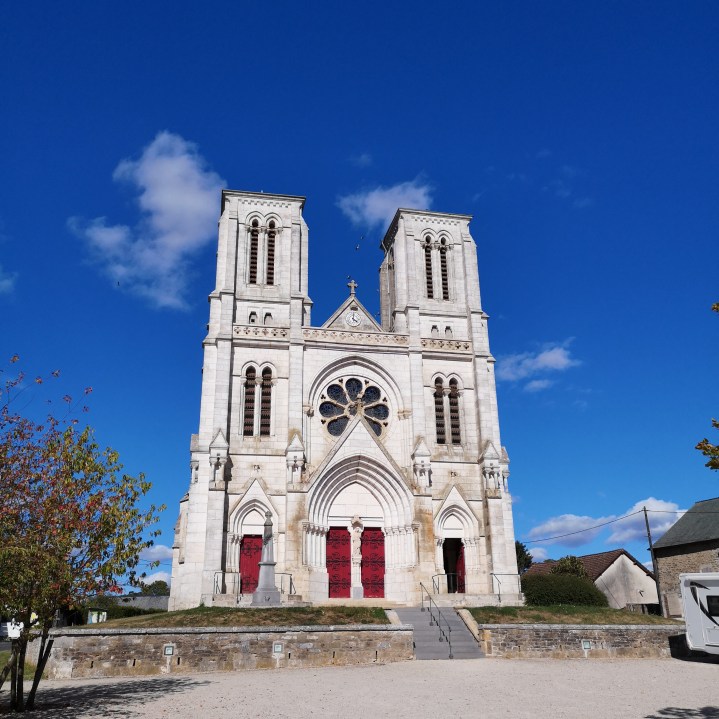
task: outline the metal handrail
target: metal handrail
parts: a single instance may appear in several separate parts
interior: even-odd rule
[[[462,594],[466,591],[460,591],[460,583],[459,581],[460,573],[454,572],[445,572],[443,573],[439,573],[432,576],[433,590],[433,594],[442,594],[440,584],[436,578],[439,577],[447,577],[447,593],[458,593]],[[449,579],[450,577],[454,578],[454,582],[452,585],[454,588],[454,592],[450,591],[450,583]]]
[[[496,573],[490,572],[490,576],[496,579],[499,586],[498,596],[498,600],[501,604],[502,599],[501,598],[501,584],[502,586],[501,580],[497,577],[502,576],[510,576],[517,577],[521,576],[517,573]]]
[[[421,611],[425,612],[425,605],[424,594],[426,593],[428,601],[428,608],[430,615],[430,626],[437,626],[440,635],[438,641],[447,641],[449,648],[449,659],[453,659],[451,639],[451,628],[446,618],[443,616],[441,611],[429,592],[422,582],[420,582],[421,592]],[[446,633],[442,628],[441,623],[443,619],[447,629]],[[432,605],[434,605],[434,610],[438,617],[435,619]]]
[[[214,572],[213,587],[213,595],[228,594],[233,594],[236,596],[240,594],[240,589],[239,574],[234,572],[223,572],[221,569]],[[227,582],[228,578],[231,578],[232,586],[232,590],[228,592],[227,589]]]
[[[293,581],[293,574],[286,572],[275,572],[275,577],[283,577],[280,581],[280,593],[285,595],[285,583],[284,578],[285,576],[289,577],[289,585],[287,594],[292,595],[296,594],[295,587]]]

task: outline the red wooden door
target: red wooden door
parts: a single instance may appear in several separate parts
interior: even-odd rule
[[[361,539],[361,552],[362,556],[361,577],[364,597],[373,598],[384,598],[385,551],[383,531],[379,528],[364,528]]]
[[[460,541],[456,567],[457,579],[457,593],[465,593],[465,569],[464,546]]]
[[[241,541],[240,552],[241,593],[246,594],[254,592],[257,588],[259,576],[259,563],[261,559],[262,545],[262,536],[258,535],[244,535]]]
[[[351,540],[349,532],[346,527],[334,527],[329,529],[326,542],[326,564],[329,581],[329,598],[349,598],[351,586]]]

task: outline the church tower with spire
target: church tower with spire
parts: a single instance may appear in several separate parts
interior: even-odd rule
[[[399,209],[381,244],[385,256],[380,269],[380,324],[361,303],[353,280],[346,299],[322,325],[312,325],[308,286],[308,231],[302,215],[305,198],[249,192],[223,191],[215,290],[210,295],[210,320],[205,341],[199,432],[191,437],[191,473],[188,491],[181,501],[174,542],[171,609],[213,604],[234,605],[249,602],[256,587],[265,516],[271,517],[278,586],[284,599],[299,596],[310,602],[331,598],[386,599],[412,605],[420,600],[420,581],[453,602],[494,603],[501,587],[502,603],[521,601],[515,554],[507,453],[500,443],[493,359],[488,349],[487,316],[481,308],[476,245],[469,232],[470,216]]]

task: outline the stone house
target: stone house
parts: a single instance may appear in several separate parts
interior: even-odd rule
[[[578,557],[589,577],[600,591],[607,597],[610,607],[618,609],[628,609],[645,613],[656,611],[658,607],[657,591],[654,575],[626,550],[622,548]],[[541,563],[533,564],[525,574],[549,574],[556,560],[547,560]]]
[[[697,502],[654,544],[654,552],[662,599],[662,609],[665,616],[674,617],[681,617],[683,613],[680,592],[679,575],[683,573],[708,572],[719,572],[719,497]]]
[[[418,603],[421,583],[438,591],[471,594],[475,604],[501,602],[521,601],[516,563],[507,453],[500,440],[493,358],[489,351],[487,315],[481,307],[476,246],[469,230],[471,216],[405,209],[398,209],[381,243],[379,322],[363,307],[353,281],[347,297],[329,317],[313,325],[308,287],[308,229],[302,215],[305,198],[228,190],[222,192],[215,290],[211,291],[208,330],[205,340],[199,429],[190,442],[191,475],[187,494],[182,498],[175,534],[170,609],[237,602],[255,590],[265,514],[271,517],[278,584],[312,602],[346,598],[381,597],[401,603]]]

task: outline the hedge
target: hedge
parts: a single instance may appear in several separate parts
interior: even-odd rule
[[[523,575],[521,582],[526,604],[533,606],[569,605],[592,606],[608,606],[608,599],[590,580],[566,574]]]

